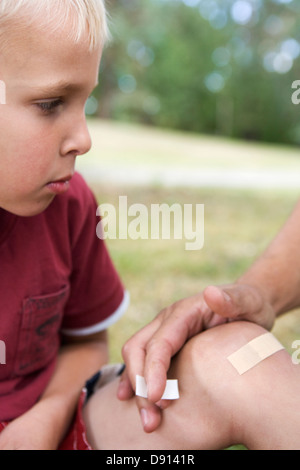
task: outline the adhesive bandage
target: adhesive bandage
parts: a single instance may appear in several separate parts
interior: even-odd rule
[[[165,390],[163,395],[161,399],[175,400],[180,398],[179,397],[178,382],[177,380],[167,380],[167,382]],[[136,395],[145,398],[147,398],[147,386],[144,378],[138,375],[136,377]]]
[[[284,349],[280,342],[269,332],[254,339],[234,353],[227,357],[227,358],[240,375],[244,374],[246,372],[264,360],[280,350]]]

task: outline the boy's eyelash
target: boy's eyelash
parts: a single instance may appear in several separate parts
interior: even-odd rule
[[[51,112],[62,104],[63,104],[62,100],[60,99],[56,99],[56,100],[37,103],[36,104],[42,111],[42,112],[46,114]]]

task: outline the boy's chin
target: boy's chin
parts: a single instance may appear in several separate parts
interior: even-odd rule
[[[50,197],[45,200],[39,201],[35,203],[20,205],[17,207],[12,207],[7,209],[8,212],[10,212],[15,215],[21,217],[33,217],[39,215],[45,211],[51,204],[56,196],[51,196],[51,199]]]

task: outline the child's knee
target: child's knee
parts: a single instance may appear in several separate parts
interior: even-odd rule
[[[217,367],[219,365],[224,365],[224,360],[234,352],[255,338],[267,332],[264,328],[256,324],[244,321],[236,321],[212,328],[201,333],[190,340],[186,345],[182,352],[184,360],[198,368],[200,364]]]
[[[247,322],[235,322],[212,328],[203,332],[188,341],[172,364],[170,378],[177,378],[179,382],[180,398],[177,410],[181,411],[182,416],[189,417],[191,423],[202,423],[202,427],[207,435],[211,433],[217,433],[220,442],[225,443],[227,438],[233,438],[237,432],[234,425],[238,422],[238,414],[242,412],[244,402],[240,397],[244,397],[246,388],[244,382],[228,360],[228,356],[253,339],[266,331],[262,328]],[[197,436],[201,435],[200,427]]]
[[[232,402],[232,398],[238,394],[241,386],[245,381],[240,379],[240,375],[229,361],[228,357],[250,341],[267,332],[264,328],[249,322],[232,322],[207,330],[192,338],[185,346],[180,353],[175,363],[175,367],[171,369],[173,378],[181,377],[183,380],[180,385],[186,392],[198,382],[201,388],[211,395],[212,399],[217,401],[221,399],[229,406]],[[224,394],[230,397],[230,401],[224,400]]]

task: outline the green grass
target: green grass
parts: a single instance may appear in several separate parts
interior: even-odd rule
[[[123,343],[136,331],[146,324],[163,308],[177,300],[194,294],[202,290],[209,284],[219,284],[233,281],[242,274],[263,251],[284,223],[298,199],[297,194],[291,192],[210,190],[118,187],[98,187],[94,183],[93,188],[97,196],[99,203],[110,202],[118,208],[119,195],[127,195],[129,206],[134,203],[141,203],[148,207],[153,203],[203,204],[205,205],[205,241],[203,249],[198,251],[185,251],[185,240],[107,240],[111,254],[125,284],[131,295],[131,305],[126,315],[111,330],[111,360],[121,360],[120,350]],[[280,338],[289,349],[292,340],[300,336],[300,321],[297,327],[298,312],[282,318],[278,323],[276,330]]]

